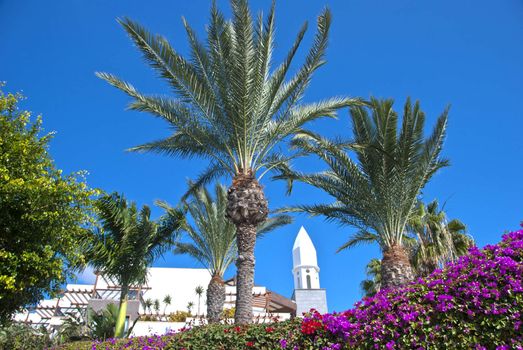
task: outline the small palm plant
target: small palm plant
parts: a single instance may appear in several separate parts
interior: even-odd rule
[[[197,316],[200,315],[200,306],[201,298],[205,290],[202,286],[201,287],[200,285],[195,288],[195,292],[198,297],[197,315]]]
[[[147,269],[157,257],[161,256],[178,238],[179,229],[183,226],[184,216],[182,212],[172,208],[164,208],[168,213],[157,221],[150,220],[151,210],[145,205],[139,212],[135,203],[128,203],[122,195],[114,193],[100,198],[97,203],[102,229],[91,234],[83,243],[87,261],[105,276],[120,283],[121,289],[118,318],[116,324],[115,337],[123,337],[127,308],[128,294],[132,286],[145,283],[147,276]]]
[[[113,303],[107,305],[105,309],[96,312],[90,308],[87,310],[88,326],[91,332],[92,338],[99,340],[104,340],[115,336],[115,327],[118,321],[119,313],[120,308]]]
[[[254,284],[254,251],[257,225],[265,221],[268,213],[268,204],[259,181],[267,171],[286,167],[294,155],[282,151],[278,146],[303,129],[305,124],[321,117],[334,117],[339,108],[360,103],[358,99],[334,98],[315,103],[303,104],[303,97],[314,72],[323,65],[331,19],[330,11],[326,10],[318,17],[316,36],[303,64],[289,80],[291,65],[308,27],[303,25],[283,62],[277,68],[272,68],[273,58],[275,21],[273,4],[265,21],[262,15],[253,19],[247,0],[231,0],[232,19],[227,21],[214,2],[211,11],[206,43],[201,42],[192,28],[184,21],[190,48],[190,59],[183,58],[164,37],[150,34],[146,29],[128,18],[119,21],[149,63],[170,86],[176,96],[144,95],[131,85],[110,74],[98,73],[99,77],[126,93],[133,99],[129,109],[147,112],[166,120],[173,132],[168,138],[132,148],[133,151],[152,152],[187,158],[197,156],[209,161],[209,165],[196,182],[197,186],[204,185],[222,176],[229,176],[233,181],[229,189],[227,215],[236,227],[238,236],[236,323],[252,323],[252,292]]]
[[[414,211],[421,191],[434,174],[440,169],[448,165],[448,161],[440,158],[447,125],[447,109],[438,119],[435,127],[430,136],[425,139],[424,132],[425,116],[417,102],[413,107],[409,99],[405,105],[400,130],[398,130],[399,115],[393,110],[393,100],[379,100],[372,98],[368,107],[351,107],[351,115],[354,141],[350,143],[328,140],[312,133],[302,133],[295,138],[294,145],[307,153],[317,155],[327,166],[329,170],[311,175],[286,170],[278,178],[286,179],[290,184],[297,180],[311,185],[323,190],[332,196],[335,201],[329,204],[300,205],[286,210],[324,216],[328,220],[355,227],[359,230],[341,249],[349,247],[355,242],[378,242],[383,255],[381,263],[381,282],[383,288],[395,287],[409,282],[414,276],[408,253],[404,245],[408,222]],[[356,159],[351,158],[349,152],[353,153]]]
[[[147,314],[147,312],[151,313],[152,312],[153,300],[150,298],[149,298],[144,301],[144,309]]]
[[[169,305],[171,305],[172,301],[172,299],[170,295],[166,295],[163,299],[164,307],[164,315],[166,314],[166,310]]]
[[[190,255],[208,269],[211,276],[207,289],[207,318],[210,323],[219,322],[223,311],[225,300],[225,287],[223,279],[224,274],[233,261],[237,253],[236,240],[236,227],[224,216],[227,209],[227,190],[224,185],[216,184],[214,198],[206,188],[199,189],[182,205],[194,222],[194,226],[187,223],[184,229],[190,241],[175,243],[176,248],[174,253]],[[291,222],[290,216],[284,215],[272,216],[256,228],[258,237],[275,229]]]
[[[160,308],[160,301],[159,299],[155,299],[153,303],[153,307],[157,315],[158,316],[159,316]]]
[[[187,306],[187,310],[190,316],[191,314],[192,316],[192,308],[194,307],[194,303],[192,302],[188,302]]]
[[[91,338],[91,332],[85,319],[80,309],[74,310],[76,311],[67,312],[64,319],[62,324],[59,327],[57,331],[57,337],[60,343],[72,342],[75,341],[86,340]]]

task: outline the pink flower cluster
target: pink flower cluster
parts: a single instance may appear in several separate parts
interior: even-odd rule
[[[308,318],[304,318],[304,324],[314,324],[317,331],[312,334],[308,333],[312,337],[329,338],[331,346],[323,349],[337,349],[340,344],[353,348],[376,349],[418,349],[447,347],[451,349],[457,340],[466,348],[477,349],[523,349],[523,230],[504,235],[501,244],[487,246],[483,249],[473,248],[456,262],[448,265],[442,270],[438,270],[425,279],[420,279],[402,288],[381,291],[373,297],[364,299],[356,304],[353,309],[340,313],[321,315],[314,313]]]

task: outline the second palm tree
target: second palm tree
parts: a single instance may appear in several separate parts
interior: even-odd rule
[[[185,229],[190,242],[175,242],[175,253],[182,254],[188,254],[197,260],[208,269],[211,275],[211,279],[207,288],[207,318],[210,323],[214,323],[220,320],[224,306],[225,298],[225,287],[223,279],[225,272],[234,260],[237,253],[236,240],[236,227],[224,216],[227,209],[227,191],[224,186],[218,184],[215,188],[214,199],[209,191],[203,188],[198,190],[184,205],[195,226],[190,225],[187,219]],[[283,215],[270,218],[257,228],[257,236],[262,235],[276,228],[291,222],[291,217]]]
[[[301,205],[287,210],[325,216],[325,218],[358,228],[357,234],[339,249],[347,248],[354,242],[378,242],[382,251],[383,257],[381,264],[381,288],[388,288],[402,285],[413,279],[414,275],[408,253],[403,243],[407,224],[414,211],[421,191],[437,170],[449,164],[446,160],[440,158],[447,122],[447,110],[440,116],[430,137],[424,138],[425,115],[421,110],[417,102],[413,107],[409,99],[405,105],[400,130],[398,131],[399,115],[392,109],[393,101],[372,99],[369,103],[369,107],[351,107],[351,115],[354,142],[334,142],[311,133],[303,133],[294,139],[294,146],[300,148],[306,153],[314,154],[326,163],[328,170],[315,174],[304,174],[285,170],[279,177],[291,182],[296,180],[312,185],[325,191],[336,200],[331,204]],[[352,159],[349,152],[353,153],[357,160]]]

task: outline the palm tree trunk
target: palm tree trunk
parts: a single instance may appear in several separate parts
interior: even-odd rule
[[[414,279],[413,270],[407,253],[403,246],[399,245],[393,245],[383,252],[383,257],[381,265],[381,275],[382,281],[381,288],[384,289],[395,288],[406,284]]]
[[[254,251],[256,236],[256,226],[252,225],[242,225],[237,228],[237,234],[238,256],[236,264],[237,268],[236,298],[235,323],[240,324],[246,324],[252,322],[253,317],[253,313],[252,309],[253,301],[254,273],[255,265]]]
[[[236,262],[237,268],[237,273],[235,323],[240,324],[247,324],[251,322],[253,317],[252,306],[252,293],[254,285],[254,269],[255,265],[254,250],[256,239],[256,226],[266,220],[268,213],[268,205],[262,188],[249,169],[246,173],[241,172],[234,177],[232,186],[228,189],[227,217],[235,224],[237,237],[238,257]]]
[[[208,285],[207,292],[207,317],[209,323],[216,323],[220,322],[222,314],[225,301],[225,285],[223,279],[220,275],[214,275],[211,279]]]
[[[201,315],[200,314],[200,305],[201,297],[202,296],[198,295],[198,303],[197,316]]]
[[[126,289],[122,289],[120,299],[118,315],[116,320],[115,331],[115,337],[120,338],[118,337],[123,337],[124,330],[127,311],[128,293]]]

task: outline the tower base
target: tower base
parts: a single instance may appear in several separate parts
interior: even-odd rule
[[[292,298],[295,302],[297,307],[296,312],[296,316],[301,316],[305,312],[309,312],[312,308],[323,314],[328,312],[327,304],[326,291],[325,289],[295,289]]]

